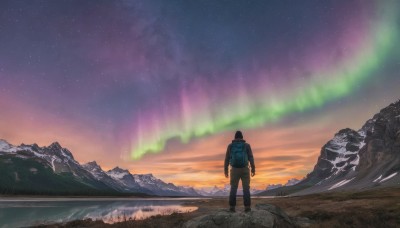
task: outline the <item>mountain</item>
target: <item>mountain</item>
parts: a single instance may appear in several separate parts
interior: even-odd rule
[[[285,185],[279,184],[268,184],[266,188],[266,190],[270,190],[280,188],[284,186]]]
[[[203,196],[192,187],[188,186],[178,186],[178,187],[182,193],[183,192],[184,192],[191,196]]]
[[[94,161],[81,165],[75,160],[71,152],[56,142],[46,147],[40,147],[36,144],[28,145],[13,146],[6,141],[0,139],[0,194],[30,194],[53,195],[133,195],[141,195],[145,194],[150,195],[175,196],[200,196],[193,188],[180,186],[176,186],[171,183],[166,183],[150,174],[132,174],[127,170],[117,167],[106,172]]]
[[[148,189],[158,195],[169,196],[180,196],[184,195],[189,196],[200,196],[193,188],[187,187],[183,187],[175,186],[174,184],[170,183],[166,183],[150,174],[133,174],[133,176],[135,180],[140,186],[140,187]]]
[[[286,186],[291,186],[296,184],[300,182],[300,181],[302,181],[295,178],[291,178],[293,179],[289,179],[286,183],[287,184],[268,184],[265,190],[271,190],[280,188]]]
[[[141,187],[135,180],[131,173],[127,170],[122,169],[118,167],[115,167],[115,168],[106,172],[107,176],[115,181],[125,189],[129,191],[138,191],[145,192],[151,194],[155,194],[147,189]]]
[[[135,183],[128,185],[121,180],[115,178],[104,171],[102,169],[95,161],[93,161],[82,165],[82,169],[83,168],[92,174],[95,178],[97,180],[102,182],[111,188],[114,189],[119,192],[130,193],[144,193],[153,195],[154,194],[146,189],[139,188],[141,187]]]
[[[96,162],[90,162],[82,166],[94,175],[97,179],[118,190],[124,192],[129,192],[144,193],[152,195],[167,196],[201,196],[193,188],[180,186],[176,186],[171,183],[166,183],[150,174],[131,174],[128,170],[116,167],[106,172],[103,171],[100,166],[98,166]]]
[[[201,194],[201,195],[206,196],[229,196],[230,190],[230,185],[225,185],[224,187],[220,188],[219,188],[216,186],[210,189],[211,188],[205,188],[197,189],[195,190]],[[251,188],[250,190],[251,194],[257,194],[263,191],[253,188]],[[237,191],[237,195],[243,195],[243,191],[241,186],[239,186]]]
[[[265,191],[259,195],[273,195],[282,192],[286,194],[306,194],[327,191],[368,189],[372,188],[390,186],[400,186],[400,100],[385,108],[371,118],[357,131],[347,128],[341,130],[335,134],[333,138],[322,147],[320,155],[314,168],[303,180],[296,184]]]
[[[218,188],[217,185],[210,189],[211,188],[207,188],[197,189],[197,192],[204,196],[228,196],[229,194],[230,189],[230,185],[226,185],[222,188]]]
[[[56,142],[47,147],[40,147],[36,144],[28,145],[13,146],[4,140],[0,140],[0,193],[5,194],[37,194],[60,195],[96,195],[103,194],[107,195],[119,193],[102,182],[95,179],[91,173],[83,169],[78,162],[75,161],[71,152],[65,148],[63,148]]]
[[[297,178],[292,178],[291,180],[290,178],[284,186],[291,186],[296,184],[300,182],[302,180],[295,179]]]

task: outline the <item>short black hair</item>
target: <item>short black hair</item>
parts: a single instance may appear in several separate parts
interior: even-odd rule
[[[235,135],[235,139],[243,139],[243,135],[241,131],[236,131]]]

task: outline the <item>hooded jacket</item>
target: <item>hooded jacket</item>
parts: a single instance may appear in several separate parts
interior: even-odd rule
[[[248,156],[248,160],[250,163],[251,168],[251,172],[255,173],[255,166],[253,154],[251,149],[250,144],[246,143],[246,141],[242,139],[234,139],[233,141],[232,139],[232,143],[229,144],[227,148],[225,160],[224,165],[224,172],[227,173],[228,173],[229,162],[230,158],[230,152],[232,144],[234,142],[241,141],[245,143],[246,151]]]

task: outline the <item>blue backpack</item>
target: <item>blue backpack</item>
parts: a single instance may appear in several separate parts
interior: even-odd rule
[[[231,144],[230,153],[230,163],[232,167],[238,168],[242,168],[248,166],[248,155],[247,155],[245,142],[234,142]]]

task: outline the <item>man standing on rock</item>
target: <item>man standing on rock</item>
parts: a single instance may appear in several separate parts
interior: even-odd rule
[[[241,131],[236,131],[234,140],[228,146],[225,159],[224,166],[225,177],[228,178],[229,177],[228,170],[228,166],[231,165],[230,176],[230,184],[231,186],[229,198],[230,211],[235,213],[236,199],[236,195],[240,178],[242,180],[244,204],[245,208],[245,212],[251,211],[250,184],[250,178],[249,161],[251,168],[251,176],[253,177],[255,174],[255,167],[253,155],[250,145],[243,139],[243,135]]]

